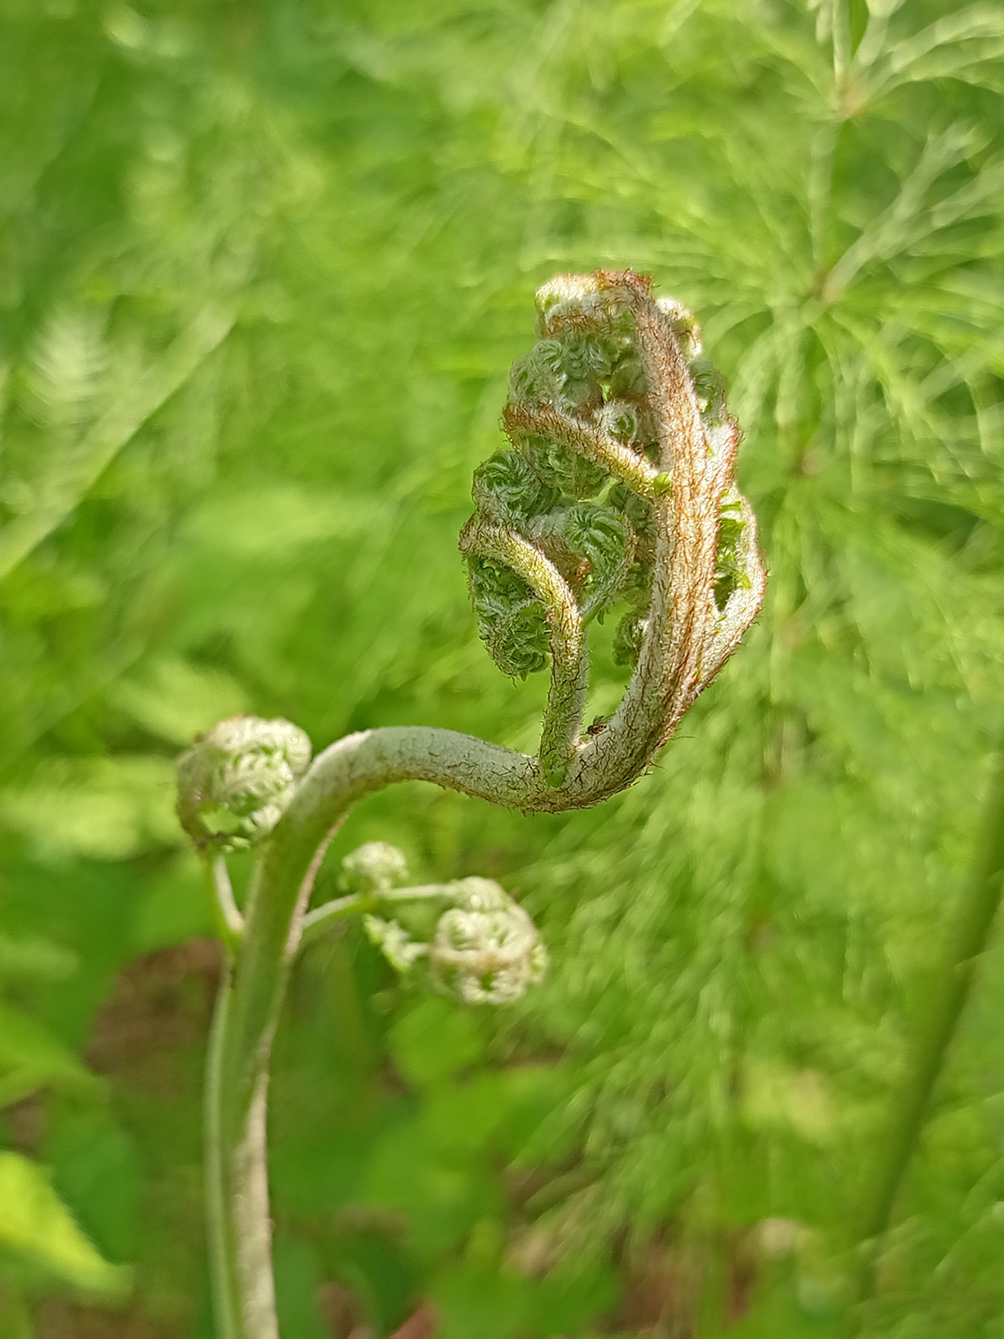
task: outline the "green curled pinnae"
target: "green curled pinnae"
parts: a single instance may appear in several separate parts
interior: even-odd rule
[[[709,644],[692,662],[709,668],[726,655],[759,606],[764,581],[752,514],[732,484],[739,429],[729,414],[722,377],[704,356],[700,328],[689,309],[672,297],[653,297],[650,280],[628,271],[557,275],[537,292],[537,341],[512,367],[502,425],[510,442],[475,471],[473,495],[476,510],[462,537],[472,601],[483,641],[500,670],[519,679],[549,666],[553,677],[538,760],[548,786],[561,786],[582,739],[579,713],[588,674],[584,627],[619,609],[612,658],[650,673],[665,662],[662,652],[642,657],[646,639],[665,623],[651,616],[656,591],[663,604],[696,602],[686,624]],[[686,544],[676,549],[669,528],[686,531]],[[674,565],[673,553],[686,551],[695,555]],[[519,570],[506,572],[510,557]],[[656,563],[665,567],[656,582]]]

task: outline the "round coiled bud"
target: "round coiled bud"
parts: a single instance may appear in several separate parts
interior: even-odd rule
[[[647,622],[644,613],[634,610],[628,610],[621,619],[615,633],[612,649],[612,657],[615,664],[633,666],[637,661],[646,630]]]
[[[404,902],[401,914],[405,924],[373,915],[364,917],[365,931],[395,969],[405,974],[423,960],[434,988],[466,1003],[504,1004],[523,997],[528,987],[541,981],[548,961],[532,918],[495,881],[473,877],[435,888],[433,901],[445,900],[449,905],[439,916],[428,942],[432,922],[428,920],[429,890],[417,890],[414,904]],[[414,922],[425,927],[415,933]]]
[[[406,858],[400,849],[387,842],[375,841],[363,845],[348,854],[342,861],[342,882],[348,892],[376,895],[407,883],[408,867]]]
[[[534,515],[541,515],[573,500],[588,499],[601,491],[608,477],[603,468],[562,444],[549,441],[543,438],[536,438],[524,444],[521,453],[539,477],[547,480],[555,491],[551,506]]]
[[[633,441],[639,430],[639,418],[637,405],[628,400],[610,399],[605,404],[598,417],[598,422],[605,432],[616,440],[627,443]]]
[[[496,882],[481,878],[467,878],[457,885],[456,904],[441,916],[428,952],[432,974],[439,987],[465,1002],[500,1004],[522,998],[529,986],[540,982],[546,969],[546,953],[532,919]]]
[[[706,428],[719,426],[729,421],[728,411],[726,405],[724,379],[718,369],[706,359],[700,358],[691,365],[694,388],[703,423]]]
[[[564,519],[563,532],[569,548],[585,560],[587,572],[577,593],[583,616],[588,618],[612,604],[618,597],[633,556],[633,537],[624,516],[608,507],[593,503],[577,505],[569,509]]]
[[[248,848],[267,836],[282,817],[311,758],[310,738],[303,731],[284,719],[266,720],[253,716],[235,716],[218,723],[181,756],[178,762],[179,787],[177,809],[180,823],[199,849],[211,844],[223,852]]]

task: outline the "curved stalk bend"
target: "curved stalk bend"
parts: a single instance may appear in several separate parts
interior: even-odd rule
[[[179,814],[200,849],[219,852],[262,839],[242,923],[217,869],[215,882],[232,956],[214,1024],[207,1085],[208,1204],[220,1339],[277,1339],[270,1256],[265,1121],[269,1055],[293,957],[300,946],[314,880],[327,845],[352,803],[399,781],[422,780],[528,813],[588,807],[629,786],[649,768],[686,710],[716,674],[758,612],[765,581],[752,512],[733,486],[738,428],[728,415],[718,375],[700,360],[700,332],[690,314],[672,299],[654,299],[649,279],[625,270],[591,274],[558,276],[538,292],[538,343],[514,365],[503,423],[512,448],[495,453],[475,474],[476,513],[460,538],[482,637],[500,669],[519,677],[551,665],[551,684],[538,755],[532,756],[447,730],[413,727],[367,731],[342,738],[307,766],[303,735],[287,722],[224,721],[184,756]],[[581,733],[588,669],[586,629],[590,619],[622,605],[616,652],[635,667],[614,717]],[[452,933],[478,938],[484,962],[510,962],[515,928],[530,942],[523,913],[513,917],[498,886],[476,880],[464,906],[453,913]],[[370,904],[346,898],[313,915],[311,927]],[[461,960],[473,948],[441,949]]]

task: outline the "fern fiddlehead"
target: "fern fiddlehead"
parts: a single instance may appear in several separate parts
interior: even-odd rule
[[[207,1081],[207,1172],[212,1264],[220,1339],[277,1339],[271,1267],[265,1136],[268,1059],[292,957],[331,921],[358,912],[389,958],[404,971],[424,961],[434,984],[469,1002],[501,1003],[522,993],[543,971],[543,951],[530,918],[495,882],[477,879],[408,889],[401,854],[381,842],[359,849],[342,866],[347,896],[307,913],[314,880],[328,843],[353,802],[394,782],[420,779],[529,813],[589,807],[633,783],[650,766],[688,707],[718,672],[757,613],[765,584],[753,514],[733,482],[739,429],[727,413],[721,379],[701,357],[700,332],[691,314],[673,299],[653,297],[650,280],[633,272],[600,270],[590,275],[559,275],[537,292],[537,342],[513,367],[502,423],[510,444],[475,471],[475,512],[460,536],[480,633],[497,666],[517,679],[550,666],[551,682],[537,755],[528,755],[446,730],[412,727],[364,731],[336,742],[306,767],[310,745],[290,723],[241,718],[217,726],[181,760],[179,816],[207,864],[231,958],[214,1025]],[[634,667],[619,707],[599,731],[582,733],[590,623],[619,608],[616,653]],[[223,859],[228,850],[252,844],[259,850],[244,916],[233,903]],[[442,910],[417,939],[404,922],[434,905]]]
[[[514,362],[503,423],[511,448],[497,453],[475,473],[475,514],[461,535],[472,598],[487,648],[503,672],[520,677],[550,665],[553,679],[538,753],[544,780],[560,788],[583,745],[580,719],[587,677],[586,625],[623,605],[615,645],[617,657],[638,667],[614,734],[622,736],[627,711],[635,713],[643,694],[653,717],[665,706],[654,737],[643,741],[654,753],[697,693],[716,673],[758,608],[764,586],[752,512],[732,483],[738,431],[726,408],[721,378],[701,356],[701,333],[691,313],[672,298],[653,299],[649,281],[632,273],[600,271],[593,275],[560,275],[537,291],[538,339],[531,353]]]

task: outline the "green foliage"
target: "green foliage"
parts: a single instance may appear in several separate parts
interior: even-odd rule
[[[528,297],[554,271],[631,265],[695,310],[745,436],[740,485],[755,507],[772,579],[762,617],[649,779],[598,811],[529,820],[417,787],[393,790],[354,812],[331,857],[378,838],[404,848],[417,879],[495,876],[525,900],[551,949],[549,981],[504,1020],[412,998],[360,935],[322,943],[301,966],[280,1033],[272,1143],[280,1299],[290,1336],[323,1333],[317,1284],[338,1282],[384,1336],[429,1296],[448,1335],[638,1334],[668,1305],[673,1323],[715,1336],[749,1276],[745,1335],[826,1334],[839,1325],[856,1214],[968,857],[990,736],[998,729],[1004,634],[1001,349],[1004,19],[994,4],[871,5],[620,0],[277,2],[237,9],[171,0],[35,5],[7,4],[0,53],[0,276],[3,454],[0,458],[0,989],[11,1024],[0,1039],[7,1187],[0,1236],[55,1245],[35,1276],[4,1262],[37,1321],[47,1292],[111,1278],[99,1256],[136,1263],[136,1318],[108,1316],[110,1334],[151,1324],[174,1336],[208,1336],[202,1277],[199,1103],[207,972],[196,940],[211,924],[171,812],[174,753],[222,716],[247,710],[301,722],[318,748],[353,728],[426,722],[534,749],[543,683],[508,683],[479,646],[455,546],[474,464],[499,450],[507,367],[526,351]],[[993,1334],[1000,1317],[1002,959],[994,948],[940,1093],[884,1264],[874,1335]],[[618,701],[632,639],[600,629],[588,721]],[[590,345],[576,350],[575,394],[611,361]],[[767,1251],[764,1223],[795,1224],[782,1256]],[[634,389],[628,364],[609,373],[614,400]],[[9,1282],[1,1306],[28,1333]],[[593,495],[571,479],[565,503]],[[610,431],[638,430],[620,410]]]
[[[81,1288],[102,1293],[122,1293],[127,1285],[127,1270],[107,1264],[83,1234],[53,1189],[44,1171],[36,1164],[14,1152],[1,1152],[0,1157],[0,1247],[4,1252],[40,1265],[63,1281]]]

